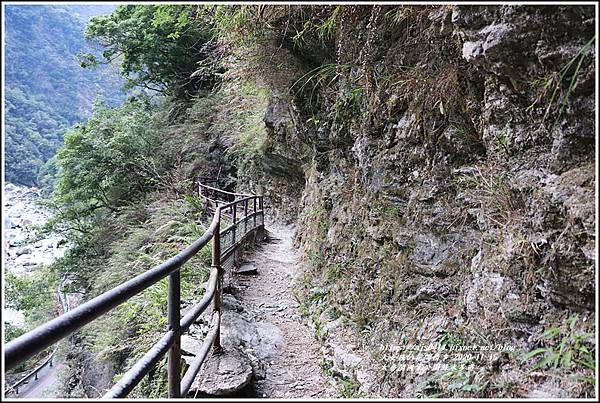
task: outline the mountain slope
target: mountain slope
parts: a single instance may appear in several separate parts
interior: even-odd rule
[[[5,109],[6,113],[5,124],[5,172],[7,181],[28,185],[35,184],[41,165],[52,157],[62,142],[63,134],[69,126],[86,118],[91,111],[95,99],[101,96],[109,105],[116,105],[125,98],[120,90],[121,80],[116,69],[109,66],[92,70],[86,70],[80,67],[76,57],[77,53],[90,51],[84,39],[83,33],[88,16],[110,12],[108,6],[72,6],[8,5],[4,9],[5,27]]]

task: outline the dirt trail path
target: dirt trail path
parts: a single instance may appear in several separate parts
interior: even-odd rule
[[[247,259],[257,268],[258,274],[252,275],[236,275],[234,281],[238,290],[236,295],[246,308],[254,313],[257,319],[277,326],[283,334],[283,342],[278,347],[278,352],[267,365],[265,379],[258,380],[255,387],[257,397],[278,398],[318,398],[335,397],[335,391],[322,374],[320,364],[320,344],[314,337],[310,328],[303,324],[292,294],[293,282],[299,274],[297,253],[292,244],[293,228],[273,225],[268,227],[269,240],[249,253]]]

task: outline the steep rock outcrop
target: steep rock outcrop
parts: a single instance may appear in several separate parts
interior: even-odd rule
[[[302,163],[284,164],[274,157],[271,165],[296,183],[306,177],[303,195],[298,200],[297,241],[309,263],[307,289],[317,286],[326,288],[329,300],[361,329],[372,329],[372,344],[383,349],[375,353],[388,368],[396,357],[384,354],[386,348],[406,341],[425,343],[453,338],[461,343],[510,343],[519,353],[555,343],[540,336],[545,330],[575,317],[572,334],[589,329],[594,308],[595,220],[594,125],[594,9],[586,6],[508,6],[348,7],[340,11],[329,58],[318,48],[322,66],[336,65],[319,85],[303,90],[292,89],[293,101],[274,94],[265,117],[272,148],[295,141],[301,143],[288,151],[286,156]],[[482,389],[448,390],[439,385],[423,390],[425,384],[435,384],[431,373],[381,372],[387,383],[383,391],[392,397],[432,393],[489,395],[491,384],[501,379],[519,385],[518,390],[494,392],[508,396],[532,394],[535,388],[519,374],[536,360],[520,361],[515,354],[512,358],[479,363],[483,372],[477,381],[494,380]],[[585,396],[591,386],[564,378],[556,382],[571,396]],[[301,55],[281,49],[283,61]],[[572,374],[586,369],[569,367]],[[278,187],[279,197],[287,191]]]

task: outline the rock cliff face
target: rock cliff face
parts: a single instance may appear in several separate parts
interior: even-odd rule
[[[306,36],[303,49],[293,46],[290,34],[275,39],[280,64],[302,62],[315,67],[302,80],[288,79],[270,87],[276,91],[265,113],[268,151],[264,164],[265,182],[257,184],[278,197],[269,200],[298,224],[296,240],[307,260],[306,296],[312,287],[324,287],[328,301],[364,333],[383,367],[380,374],[380,393],[388,396],[447,395],[541,396],[545,395],[584,396],[591,393],[592,385],[559,374],[588,374],[584,365],[560,364],[534,380],[526,375],[539,356],[522,361],[519,353],[556,346],[561,337],[574,337],[593,326],[595,245],[594,101],[595,73],[594,9],[590,6],[510,6],[457,6],[371,7],[353,6],[331,9],[324,17],[308,10],[306,19],[335,17],[335,32],[329,37]],[[511,355],[498,354],[481,362],[461,387],[444,389],[432,372],[418,373],[389,368],[397,358],[388,349],[407,342],[420,343],[454,340],[455,344],[511,344],[518,352]],[[542,334],[553,326],[562,329],[555,338]],[[271,23],[285,25],[284,17]]]

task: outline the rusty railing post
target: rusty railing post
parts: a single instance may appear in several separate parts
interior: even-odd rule
[[[245,199],[244,202],[244,235],[247,234],[247,225],[248,217],[247,219],[248,213],[248,199]]]
[[[216,354],[221,351],[220,333],[221,311],[222,288],[223,272],[221,266],[220,229],[220,209],[215,213],[218,214],[218,221],[213,234],[212,255],[212,266],[217,268],[217,277],[216,288],[213,301],[213,315],[219,315],[217,326],[215,339],[213,345],[213,350]]]
[[[181,391],[181,373],[180,318],[180,271],[178,270],[169,275],[168,286],[168,314],[169,330],[175,332],[175,342],[169,350],[168,357],[168,398],[179,398]]]
[[[263,226],[264,226],[264,212],[263,195],[259,196],[259,200],[260,218],[260,225]]]
[[[253,229],[256,228],[256,221],[257,203],[257,198],[255,195],[253,198]]]
[[[231,206],[232,212],[233,225],[232,230],[232,236],[233,238],[232,245],[235,245],[236,241],[236,220],[237,204],[235,203]]]

